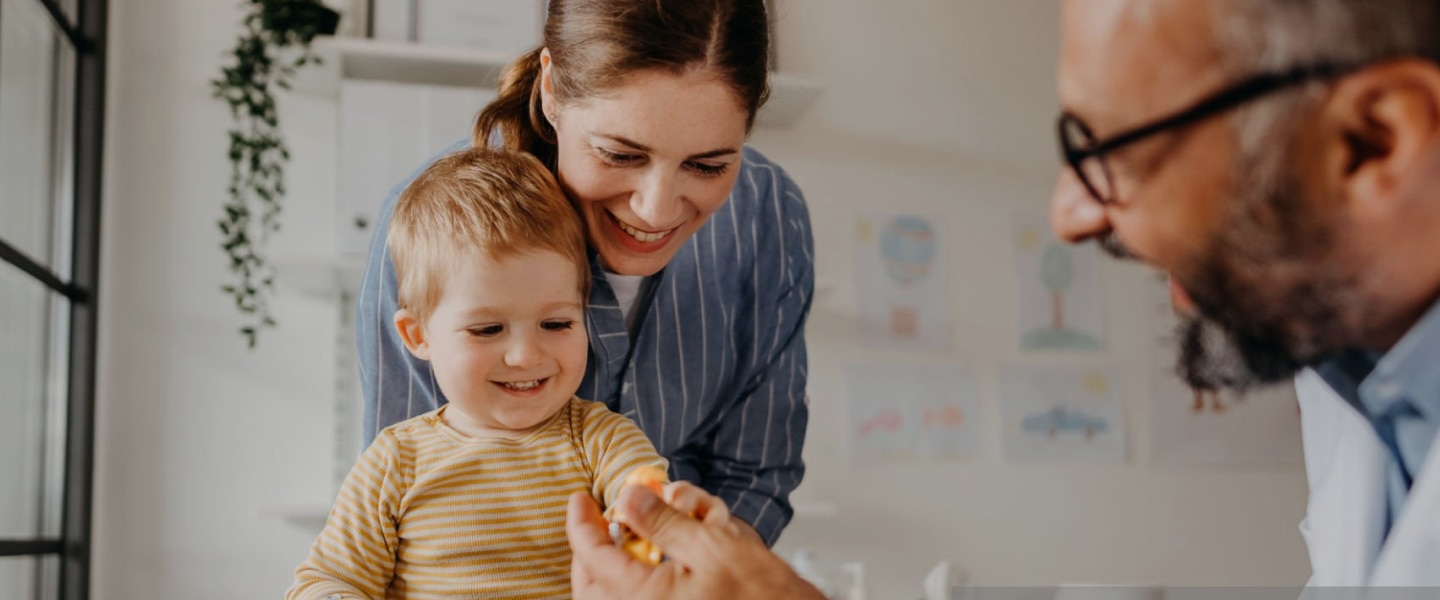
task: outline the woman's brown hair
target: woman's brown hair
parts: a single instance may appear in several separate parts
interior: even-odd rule
[[[697,68],[709,70],[731,86],[739,103],[747,112],[747,130],[752,126],[757,112],[768,97],[769,29],[764,0],[550,0],[542,45],[515,60],[502,75],[497,98],[481,112],[476,124],[472,145],[484,148],[499,139],[507,150],[526,151],[550,165],[555,165],[555,133],[542,111],[540,86],[541,48],[550,50],[553,99],[561,104],[591,97],[619,87],[628,76],[649,69],[678,74]]]

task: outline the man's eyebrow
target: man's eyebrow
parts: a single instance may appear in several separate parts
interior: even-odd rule
[[[594,134],[598,137],[613,141],[638,151],[643,152],[650,152],[652,148],[619,135],[603,134]],[[686,158],[691,160],[698,159],[704,159],[720,157],[739,153],[738,148],[719,148],[692,155]]]

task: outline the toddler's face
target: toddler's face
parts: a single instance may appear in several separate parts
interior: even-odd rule
[[[587,359],[588,340],[584,324],[584,300],[579,292],[577,266],[560,254],[549,251],[536,251],[499,259],[481,256],[459,261],[444,283],[440,300],[425,326],[421,351],[432,364],[437,382],[451,405],[444,414],[448,425],[467,435],[519,435],[547,420],[575,394],[583,377]]]

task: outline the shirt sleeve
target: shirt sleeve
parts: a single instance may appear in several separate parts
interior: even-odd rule
[[[340,600],[381,598],[393,579],[398,545],[398,502],[405,484],[399,477],[399,444],[394,435],[387,431],[377,438],[352,468],[341,488],[324,528],[311,549],[309,556],[296,570],[294,582],[286,594],[286,600]]]
[[[698,463],[703,488],[726,501],[734,515],[751,524],[769,546],[774,544],[794,514],[788,496],[801,482],[805,471],[801,455],[808,423],[808,401],[806,394],[808,367],[804,329],[814,293],[813,244],[808,213],[800,189],[776,167],[770,193],[778,195],[780,234],[786,238],[776,254],[783,262],[779,284],[756,288],[781,291],[776,295],[755,303],[755,314],[749,316],[766,335],[770,350],[757,358],[762,361],[745,387],[741,398],[721,418],[710,444],[701,447]]]
[[[647,437],[632,421],[611,411],[602,404],[590,402],[587,406],[582,429],[585,440],[585,449],[594,471],[592,496],[601,502],[607,514],[618,498],[625,477],[636,468],[643,466],[655,466],[663,472],[667,469],[667,461],[660,457]]]

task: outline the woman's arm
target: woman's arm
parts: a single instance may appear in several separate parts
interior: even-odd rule
[[[808,420],[808,402],[805,396],[807,361],[803,329],[804,314],[809,310],[808,294],[795,292],[781,310],[795,311],[783,349],[755,381],[744,398],[727,413],[698,463],[702,473],[702,487],[725,500],[734,515],[753,526],[768,545],[773,545],[794,514],[788,496],[800,483],[805,472],[801,456]]]
[[[753,167],[768,173],[769,185],[755,185],[756,192],[770,198],[761,204],[770,206],[777,224],[767,251],[758,252],[756,260],[779,260],[779,282],[755,282],[756,290],[770,290],[772,296],[755,301],[753,315],[738,315],[741,323],[754,323],[757,346],[769,350],[758,358],[763,361],[746,382],[741,399],[724,414],[709,444],[700,449],[701,487],[726,501],[734,515],[753,526],[767,544],[773,545],[793,515],[788,495],[800,484],[805,470],[801,456],[808,420],[806,390],[808,367],[804,328],[814,294],[813,243],[808,212],[799,188],[779,169],[761,157]]]

